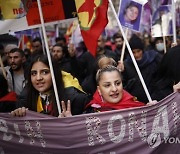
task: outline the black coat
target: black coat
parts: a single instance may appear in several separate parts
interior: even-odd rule
[[[73,87],[67,87],[69,88],[65,88],[65,93],[64,100],[66,103],[68,99],[69,100],[71,101],[71,109],[72,115],[75,115],[82,114],[86,105],[90,102],[91,98],[92,97],[90,97],[86,94]],[[22,107],[26,107],[25,105],[27,101],[27,88],[25,88],[21,94],[18,99],[17,108]]]
[[[153,87],[152,98],[156,100],[160,100],[162,99],[173,92],[173,85],[178,83],[180,80],[180,45],[177,46],[172,48],[164,55],[164,56],[159,66],[157,73],[155,82],[153,83]]]
[[[146,103],[148,102],[148,99],[145,92],[143,87],[136,70],[134,65],[130,57],[129,57],[125,60],[124,64],[125,66],[125,70],[123,73],[123,81],[124,89],[125,89],[132,95],[136,97],[140,101]],[[143,57],[141,60],[137,61],[138,66],[142,75],[149,92],[151,93],[152,89],[152,85],[154,77],[157,71],[157,67],[160,61],[160,57],[158,55],[155,51],[148,51],[143,53]]]

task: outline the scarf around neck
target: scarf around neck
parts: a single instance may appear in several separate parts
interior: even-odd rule
[[[95,95],[94,93],[93,99],[90,102],[86,107],[86,108],[91,107],[95,109],[95,111],[100,111],[100,112],[112,110],[116,110],[128,108],[144,106],[145,104],[134,99],[136,98],[134,97],[127,92],[128,91],[123,90],[123,92],[122,99],[117,103],[103,102],[100,95],[96,89]]]

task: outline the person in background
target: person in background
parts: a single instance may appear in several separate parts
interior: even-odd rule
[[[4,66],[8,66],[9,65],[8,62],[8,57],[10,50],[15,49],[13,48],[18,48],[16,44],[7,44],[4,49],[4,55],[3,53],[4,57],[3,55],[2,59]]]
[[[58,61],[59,65],[60,66],[62,70],[67,72],[72,73],[71,64],[70,58],[67,58],[65,55],[65,51],[64,47],[60,44],[55,44],[52,49],[51,52],[52,58]]]
[[[8,92],[8,85],[7,81],[1,73],[0,76],[0,112],[10,112],[16,109],[16,96],[17,96],[15,92],[11,91],[13,92]]]
[[[151,35],[149,35],[146,31],[143,35],[143,38],[142,38],[144,46],[144,50],[147,51],[155,49],[154,48],[154,44],[152,43],[152,39]]]
[[[118,57],[116,55],[113,51],[106,48],[105,47],[106,38],[102,35],[100,35],[100,38],[99,36],[97,46],[96,57],[94,58],[98,59],[100,57],[98,56],[105,55],[112,58],[117,62],[118,61]]]
[[[158,67],[157,74],[156,74],[152,89],[152,98],[158,100],[158,101],[164,98],[173,92],[173,86],[177,84],[179,85],[180,77],[180,51],[180,45],[178,45],[170,49],[169,50],[164,56]]]
[[[56,44],[60,44],[63,48],[64,49],[65,57],[68,57],[69,56],[68,51],[67,42],[65,37],[63,36],[59,36],[61,37],[57,37],[55,40]]]
[[[160,55],[161,59],[164,55],[165,53],[164,47],[163,38],[161,37],[157,37],[156,39],[155,37],[154,43],[155,47],[155,51],[158,51],[156,52]]]
[[[42,42],[41,38],[38,37],[32,40],[32,52],[33,56],[35,54],[43,54],[43,49]]]
[[[124,40],[121,34],[117,33],[115,35],[114,33],[113,39],[116,47],[114,51],[115,52],[117,57],[119,58],[117,59],[120,59],[122,51],[122,47],[123,47]],[[124,56],[124,61],[126,59],[129,54],[129,52],[127,51],[125,51]]]
[[[68,48],[69,57],[70,59],[72,64],[71,65],[72,69],[74,73],[72,75],[76,77],[79,80],[80,84],[85,80],[86,80],[87,76],[93,71],[93,67],[94,65],[95,59],[92,54],[88,51],[83,41],[81,41],[76,45],[70,42],[69,41]]]
[[[135,59],[139,68],[146,85],[150,93],[151,93],[152,89],[152,85],[154,78],[154,77],[157,72],[157,68],[159,63],[160,63],[161,59],[157,52],[153,51],[155,50],[148,51],[144,51],[144,46],[141,39],[137,36],[138,35],[133,34],[129,42],[131,48]],[[125,89],[132,95],[136,97],[140,101],[146,103],[148,102],[148,100],[141,82],[138,75],[131,57],[128,57],[124,62],[124,64],[118,64],[118,67],[122,70],[123,80],[123,84]],[[119,65],[123,65],[123,67],[119,67]]]
[[[25,78],[24,74],[25,74],[24,68],[24,64],[26,60],[23,50],[22,50],[18,48],[14,48],[9,52],[8,57],[9,66],[5,67],[5,68],[7,75],[7,79],[9,90],[9,91],[13,91],[16,92],[17,95],[21,95],[20,94],[23,89],[25,85]]]

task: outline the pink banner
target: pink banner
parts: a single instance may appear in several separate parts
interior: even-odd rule
[[[138,108],[100,113],[88,114],[66,118],[57,118],[29,111],[25,117],[13,117],[9,114],[0,113],[0,153],[9,154],[23,153],[30,154],[97,154],[141,154],[139,153],[148,154],[152,153],[155,154],[178,154],[180,150],[180,126],[179,122],[180,114],[180,93],[174,93],[155,105]]]

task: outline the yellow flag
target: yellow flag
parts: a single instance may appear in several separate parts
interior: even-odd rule
[[[3,20],[8,19],[15,19],[25,16],[26,12],[23,6],[23,2],[22,4],[21,0],[0,0],[0,5],[2,17]]]

